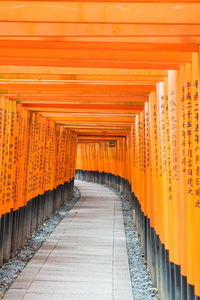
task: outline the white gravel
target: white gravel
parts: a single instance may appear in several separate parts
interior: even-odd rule
[[[116,193],[120,196],[122,203],[122,207],[124,220],[124,224],[126,239],[127,250],[129,263],[129,267],[132,286],[133,295],[135,300],[155,300],[159,299],[157,295],[157,290],[152,286],[151,275],[150,270],[149,270],[146,262],[145,262],[140,241],[137,232],[136,228],[132,221],[132,210],[128,201],[121,193]]]

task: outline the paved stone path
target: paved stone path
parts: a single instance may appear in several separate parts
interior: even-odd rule
[[[62,221],[40,249],[35,255],[13,284],[4,297],[3,300],[62,300],[133,300],[129,271],[125,237],[121,204],[119,197],[109,189],[97,184],[77,181],[74,183],[81,190],[81,198]]]

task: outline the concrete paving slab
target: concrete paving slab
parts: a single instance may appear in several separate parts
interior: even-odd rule
[[[72,291],[76,292],[81,295],[87,294],[91,292],[91,293],[106,294],[110,294],[112,291],[112,283],[106,282],[88,282],[86,277],[86,282],[80,282],[77,280],[73,282],[71,281],[46,281],[38,280],[40,281],[34,280],[34,281],[29,289],[29,292],[36,293],[42,293],[57,294],[66,293],[64,294],[72,293]]]
[[[6,294],[3,298],[5,300],[20,300],[24,299],[25,294],[26,296],[27,289],[18,289],[12,288],[8,290]]]
[[[73,271],[75,270],[67,270],[69,271],[63,270],[54,270],[53,272],[49,272],[49,270],[43,270],[37,275],[36,280],[48,281],[49,280],[54,281],[52,280],[59,281],[71,281],[75,282],[77,281],[82,282],[86,282],[85,281],[87,277],[88,282],[92,283],[93,282],[107,282],[111,283],[112,281],[112,270],[109,271],[109,268],[108,272],[104,272],[102,277],[102,272],[96,271],[96,272],[87,270],[89,271],[83,270],[85,271],[79,271],[79,273],[75,272]]]
[[[112,295],[108,295],[95,293],[88,293],[84,295],[75,293],[61,294],[55,295],[57,294],[45,294],[39,293],[41,294],[33,293],[27,293],[23,299],[26,300],[73,300],[71,299],[76,300],[113,300]]]

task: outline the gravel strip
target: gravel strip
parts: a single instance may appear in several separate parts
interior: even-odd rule
[[[132,210],[129,202],[122,194],[118,193],[121,199],[122,203],[122,208],[124,221],[124,225],[126,238],[126,243],[129,263],[129,267],[132,287],[133,295],[135,300],[155,300],[159,299],[157,289],[152,286],[151,273],[148,267],[147,263],[144,258],[140,240],[137,233],[136,227],[132,220]]]
[[[48,219],[32,236],[26,243],[24,247],[20,248],[14,256],[6,263],[0,268],[0,299],[2,299],[4,295],[14,281],[18,276],[37,251],[43,244],[53,231],[74,205],[80,197],[80,193],[77,187],[74,187],[73,192],[73,196],[72,200],[66,202],[60,210],[58,210],[56,214]]]

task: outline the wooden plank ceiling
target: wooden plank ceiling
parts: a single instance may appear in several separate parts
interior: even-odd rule
[[[136,114],[142,110],[150,92],[155,90],[157,82],[163,80],[169,70],[177,70],[181,64],[191,61],[192,52],[199,51],[198,46],[200,42],[200,0],[136,1],[85,1],[50,1],[0,1],[0,93],[23,103],[23,106],[32,111],[36,111],[60,124],[73,129],[78,135],[80,141],[85,141],[122,138],[128,134]]]

